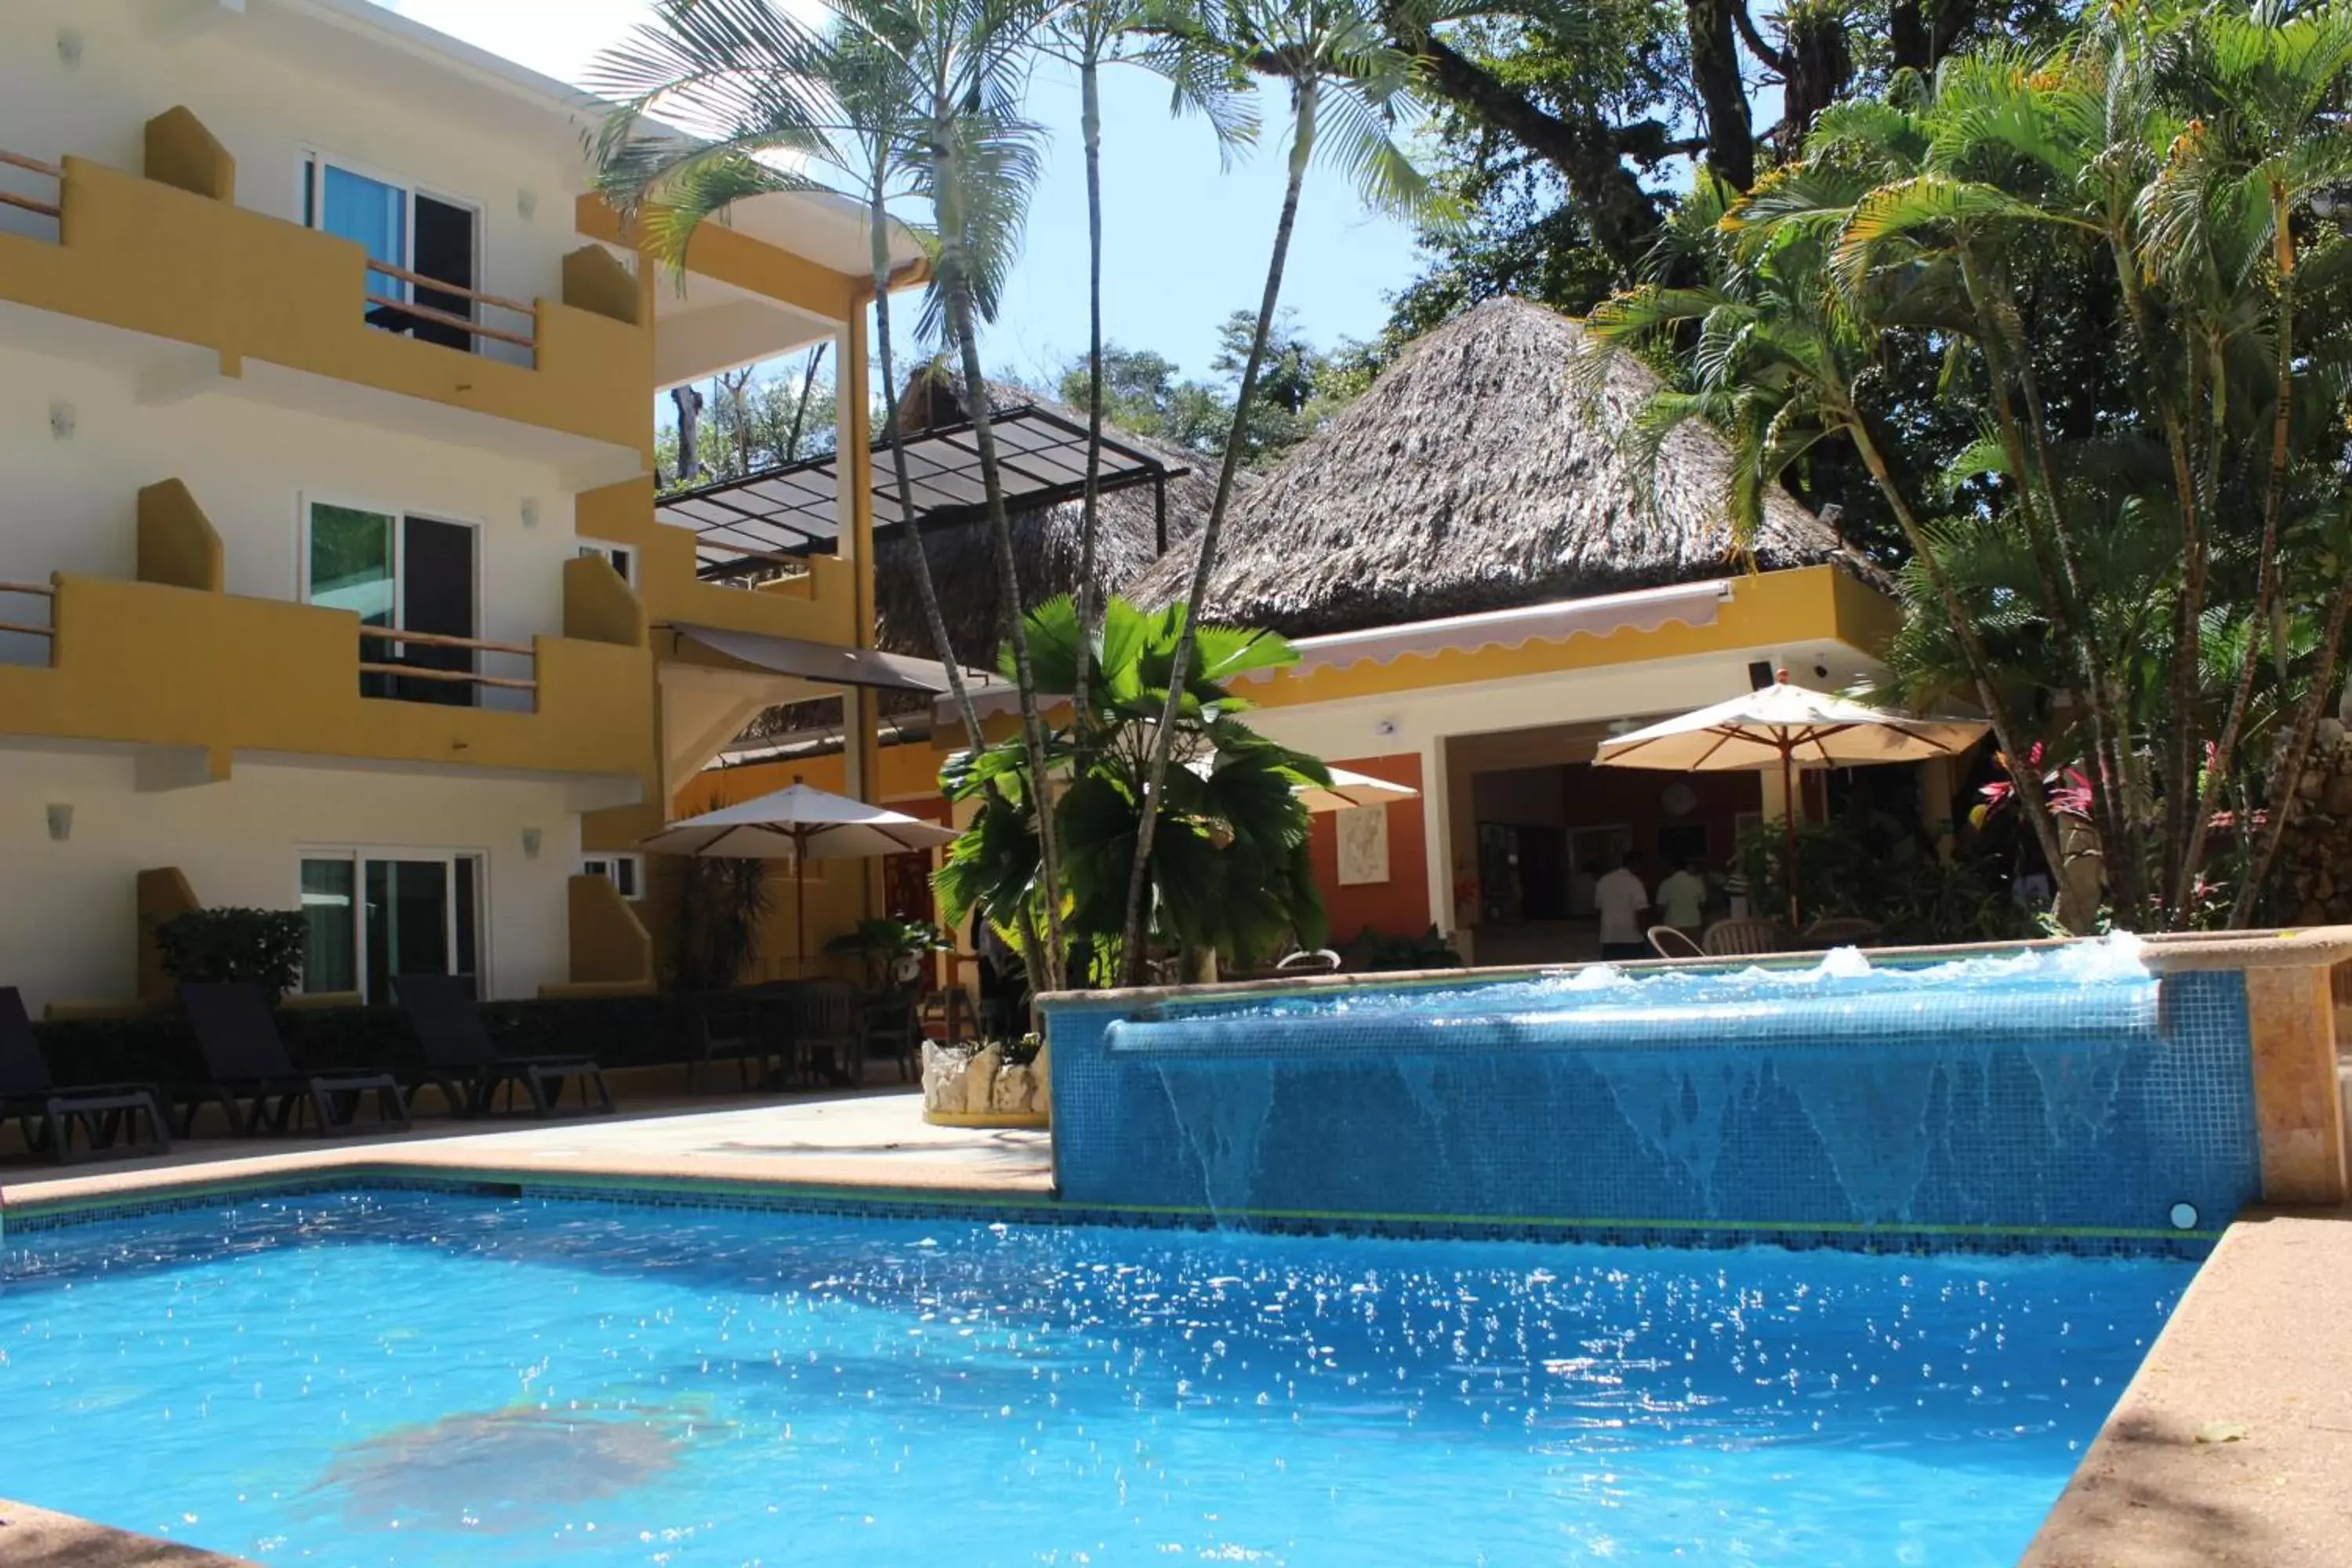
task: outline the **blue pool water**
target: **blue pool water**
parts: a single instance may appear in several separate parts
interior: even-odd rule
[[[0,1266],[0,1492],[274,1563],[415,1565],[1255,1563],[1267,1565],[1714,1562],[1957,1565],[2013,1563],[2189,1279],[2181,1262],[1359,1240],[817,1216],[383,1193],[288,1199],[9,1237]]]

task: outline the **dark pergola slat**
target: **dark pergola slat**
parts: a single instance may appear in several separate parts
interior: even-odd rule
[[[674,495],[656,503],[657,518],[697,533],[700,576],[719,580],[771,570],[777,560],[830,551],[839,541],[837,452]],[[1086,427],[1037,405],[994,411],[991,422],[1008,508],[1028,510],[1068,503],[1085,495]],[[985,516],[984,483],[972,425],[965,421],[917,432],[903,438],[917,527],[926,530],[960,525]],[[1160,487],[1188,471],[1117,440],[1104,439],[1097,492],[1108,493],[1148,483]],[[872,489],[877,535],[901,527],[894,463],[887,444],[874,453]]]

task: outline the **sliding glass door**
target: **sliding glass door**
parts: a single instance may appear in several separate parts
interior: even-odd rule
[[[301,900],[307,930],[302,988],[307,992],[360,991],[371,1003],[393,1000],[392,981],[404,973],[479,974],[483,883],[480,856],[458,853],[318,850],[304,853],[300,864]]]
[[[310,602],[352,611],[365,626],[459,638],[478,637],[478,595],[475,530],[468,525],[325,502],[310,504],[306,565],[306,595]],[[475,649],[413,640],[362,637],[362,664],[397,664],[458,676],[475,671]],[[361,675],[362,695],[454,705],[474,705],[478,689],[470,681],[426,675],[404,676],[378,671]]]
[[[474,348],[474,334],[466,324],[475,318],[475,302],[467,292],[477,287],[478,227],[476,212],[467,205],[423,194],[394,181],[355,170],[323,156],[312,155],[304,163],[304,207],[306,226],[359,243],[370,259],[451,288],[438,289],[372,268],[367,275],[366,321],[372,325],[465,351]]]

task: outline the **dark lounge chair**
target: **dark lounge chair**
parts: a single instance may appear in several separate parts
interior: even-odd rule
[[[19,1120],[26,1144],[35,1152],[47,1152],[60,1164],[98,1156],[101,1152],[129,1155],[168,1152],[170,1140],[159,1100],[152,1085],[123,1083],[60,1088],[53,1082],[16,987],[0,987],[0,1125],[13,1117]],[[82,1130],[83,1152],[74,1152],[72,1132],[77,1125]],[[149,1136],[141,1140],[131,1136],[143,1120]]]
[[[358,1131],[357,1114],[368,1092],[375,1093],[379,1124],[403,1131],[411,1125],[406,1102],[394,1075],[374,1068],[310,1074],[297,1068],[286,1050],[261,990],[247,983],[182,983],[178,992],[211,1080],[184,1092],[180,1131],[187,1136],[197,1110],[207,1102],[220,1105],[236,1135],[295,1130],[306,1103],[315,1112],[321,1136],[336,1136]]]
[[[513,1110],[516,1089],[528,1096],[533,1113],[543,1118],[557,1114],[566,1082],[577,1082],[574,1110],[583,1113],[610,1113],[616,1108],[596,1061],[582,1056],[504,1057],[498,1051],[483,1022],[467,977],[422,973],[394,978],[394,990],[428,1065],[420,1081],[437,1088],[452,1112],[467,1117],[490,1112],[499,1089],[507,1090],[507,1110]]]

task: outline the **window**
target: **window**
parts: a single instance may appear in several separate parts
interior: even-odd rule
[[[465,291],[477,288],[478,214],[468,205],[421,193],[394,180],[361,171],[315,152],[304,159],[303,214],[305,225],[356,242],[372,260],[431,281],[420,283],[372,267],[367,275],[366,319],[371,325],[464,351],[476,347],[474,334],[462,323],[474,320],[474,301],[467,293],[434,289],[431,280]]]
[[[607,561],[618,576],[633,588],[636,585],[636,547],[600,541],[582,540],[578,553],[584,557],[600,557]]]
[[[583,860],[583,874],[604,878],[611,881],[623,898],[635,900],[644,898],[645,887],[642,857],[632,852],[587,858]]]
[[[370,1003],[390,1002],[394,979],[410,973],[480,975],[485,883],[481,855],[459,852],[318,849],[303,851],[299,863],[300,900],[306,925],[302,989],[307,993],[359,991]]]
[[[307,506],[308,536],[304,554],[304,597],[310,603],[352,611],[366,626],[434,637],[472,638],[478,636],[475,530],[468,524],[315,500]],[[465,675],[476,671],[476,649],[414,639],[362,636],[360,658],[363,666],[402,666]],[[362,695],[453,705],[474,705],[479,689],[470,681],[433,675],[406,676],[381,667],[361,673]]]

